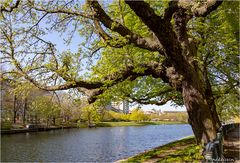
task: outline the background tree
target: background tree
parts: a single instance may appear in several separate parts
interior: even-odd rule
[[[47,96],[43,96],[41,97],[37,97],[32,103],[30,107],[31,107],[31,113],[35,118],[35,122],[41,122],[41,121],[46,123],[48,128],[49,125],[55,125],[56,119],[58,117],[60,117],[60,108],[57,104],[53,102],[51,97]]]
[[[13,114],[13,108],[12,110],[13,106],[13,100],[14,98],[12,94],[10,94],[11,88],[10,83],[6,80],[1,80],[1,121],[8,121],[12,120]]]
[[[238,41],[236,35],[227,37],[227,44],[221,43],[225,40],[218,40],[216,49],[209,49],[211,53],[205,52],[204,40],[214,40],[214,35],[210,35],[202,40],[198,40],[199,36],[198,32],[194,25],[201,19],[207,22],[215,21],[222,22],[211,17],[213,10],[219,16],[226,15],[224,19],[228,20],[228,15],[238,15],[231,3],[226,3],[226,8],[229,13],[222,12],[224,8],[217,9],[223,1],[208,0],[200,2],[196,0],[189,3],[185,0],[173,1],[137,1],[117,1],[108,5],[94,1],[89,1],[85,4],[79,2],[49,1],[37,2],[16,0],[18,1],[9,3],[5,2],[1,4],[2,21],[0,25],[1,31],[1,43],[4,62],[9,62],[14,65],[16,72],[39,88],[51,91],[75,88],[89,96],[89,102],[92,103],[110,90],[119,87],[127,98],[140,103],[154,103],[163,104],[170,100],[174,100],[179,103],[183,102],[187,109],[190,123],[198,143],[202,142],[206,143],[216,138],[217,129],[221,126],[216,110],[213,83],[217,83],[216,77],[211,77],[209,72],[221,77],[221,72],[229,74],[229,71],[222,71],[233,65],[218,66],[212,62],[208,62],[209,55],[216,59],[221,56],[228,61],[232,60],[233,56],[225,57],[230,52],[222,50],[225,45],[234,45]],[[77,53],[66,51],[59,53],[52,42],[44,39],[44,35],[52,31],[63,33],[69,32],[70,36],[63,39],[69,44],[76,30],[81,36],[86,38],[81,44]],[[237,81],[237,76],[233,74],[227,76]],[[232,82],[232,89],[236,89],[236,83]],[[215,24],[211,26],[215,30]],[[234,31],[228,31],[227,35]],[[132,89],[124,89],[125,86]],[[155,83],[156,87],[151,85]]]
[[[137,122],[142,121],[147,121],[151,118],[149,117],[148,116],[144,114],[143,110],[139,109],[140,108],[136,108],[134,109],[133,109],[130,116],[130,120],[135,121],[139,121]]]
[[[100,116],[98,112],[97,108],[92,105],[89,105],[85,106],[82,110],[83,113],[82,114],[81,119],[87,122],[88,126],[91,127],[91,125],[95,123],[100,121]]]
[[[232,121],[235,117],[239,117],[240,112],[239,105],[239,96],[237,96],[233,94],[228,94],[221,98],[216,101],[216,106],[217,104],[218,111],[220,118],[223,122],[227,122],[231,120]]]

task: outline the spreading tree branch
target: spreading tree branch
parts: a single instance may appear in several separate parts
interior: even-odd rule
[[[149,37],[143,37],[135,33],[119,22],[112,20],[110,16],[106,13],[97,1],[88,1],[88,3],[94,12],[92,16],[85,13],[61,9],[52,9],[52,10],[36,6],[29,0],[30,7],[38,11],[45,12],[36,24],[35,26],[39,24],[42,19],[49,13],[59,13],[78,16],[93,20],[96,28],[102,38],[106,41],[110,42],[114,39],[102,28],[102,25],[111,30],[118,33],[128,40],[127,44],[132,43],[138,47],[152,51],[157,51],[161,54],[169,54],[176,53],[176,54],[171,56],[177,58],[181,58],[177,53],[182,50],[178,46],[175,50],[172,44],[173,41],[177,40],[177,37],[173,31],[170,21],[172,17],[180,8],[178,5],[178,1],[173,1],[169,2],[169,7],[166,9],[163,17],[158,16],[150,6],[149,4],[143,1],[125,1],[130,7],[143,22],[153,33],[155,37],[147,38]],[[151,75],[157,78],[162,78],[164,82],[169,83],[169,77],[166,73],[166,69],[169,65],[165,67],[162,64],[153,62],[146,64],[139,65],[139,67],[145,67],[144,71],[136,72],[133,66],[129,65],[119,73],[112,74],[103,78],[99,81],[95,81],[75,80],[71,79],[67,76],[60,73],[56,73],[65,80],[65,84],[55,85],[45,85],[40,83],[30,76],[28,72],[26,72],[14,56],[14,47],[10,39],[6,37],[10,44],[11,54],[10,56],[19,73],[26,79],[39,88],[50,91],[59,90],[63,90],[71,88],[77,88],[90,96],[90,102],[94,102],[97,96],[103,93],[106,89],[115,85],[120,82],[127,80],[132,81],[141,76]],[[206,1],[208,2],[192,12],[196,16],[205,16],[217,8],[223,1],[218,1],[214,3],[208,3],[211,1]],[[18,0],[9,10],[1,6],[1,12],[11,12],[18,7],[20,0]],[[172,99],[165,99],[159,102],[159,104],[164,102]],[[144,103],[144,99],[134,99],[139,100]],[[187,15],[183,14],[178,17],[184,17]],[[185,21],[182,26],[185,27],[186,23]],[[56,72],[58,67],[56,66]]]
[[[178,8],[178,1],[177,0],[175,1],[170,1],[169,4],[168,8],[165,9],[164,16],[164,20],[167,21],[171,21],[172,17],[175,11],[176,12]]]
[[[84,18],[91,19],[93,19],[93,16],[91,15],[86,14],[86,13],[68,10],[64,10],[63,8],[59,9],[48,9],[41,7],[36,6],[33,1],[28,0],[28,2],[30,5],[30,7],[38,11],[44,12],[52,14],[64,14],[76,16],[80,16]],[[65,5],[64,5],[65,7],[68,3]]]
[[[163,19],[154,12],[154,8],[153,10],[148,3],[143,1],[144,0],[138,1],[131,1],[125,0],[125,4],[126,2],[129,6],[135,13],[147,26],[150,30],[151,30],[156,34],[160,32],[158,31],[165,32],[160,30],[163,30],[164,23],[165,24]]]
[[[160,106],[165,104],[169,101],[173,100],[175,97],[175,96],[171,97],[167,97],[163,98],[160,100],[144,100],[133,97],[129,97],[131,98],[133,102],[136,102],[140,104],[144,104],[148,105],[149,104],[156,105]]]
[[[207,2],[203,4],[203,5],[198,8],[197,7],[194,11],[193,9],[193,14],[198,17],[205,17],[211,13],[211,12],[215,10],[222,4],[223,0],[207,0]]]
[[[17,0],[15,4],[11,6],[8,7],[10,8],[7,8],[1,5],[0,10],[1,13],[6,12],[12,12],[14,9],[18,8],[19,4],[20,4],[20,0]]]
[[[154,104],[160,106],[165,104],[169,101],[175,99],[177,95],[173,95],[163,96],[175,90],[172,88],[168,88],[168,89],[161,91],[160,91],[156,93],[152,93],[144,95],[144,97],[139,97],[139,98],[132,94],[126,93],[125,92],[125,96],[129,98],[134,102],[136,102],[140,104]],[[160,99],[158,98],[156,97],[160,97]]]
[[[102,8],[100,4],[96,1],[88,1],[89,4],[95,13],[94,15],[95,19],[96,19],[101,22],[104,26],[113,31],[118,33],[122,36],[129,40],[129,43],[133,43],[134,44],[138,47],[149,50],[154,51],[158,51],[162,54],[164,54],[164,51],[161,45],[157,40],[153,40],[153,38],[145,38],[135,33],[130,30],[125,26],[116,21],[112,20],[109,15],[107,15],[105,11]],[[101,31],[103,30],[99,30]],[[104,32],[100,32],[102,33]]]

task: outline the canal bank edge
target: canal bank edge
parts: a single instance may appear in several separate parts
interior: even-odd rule
[[[201,154],[201,150],[200,146],[196,145],[194,136],[189,136],[173,142],[157,147],[153,149],[148,150],[131,157],[116,161],[115,163],[121,163],[140,162],[190,162],[200,162],[203,160],[203,156]]]
[[[28,128],[22,129],[17,129],[5,130],[1,130],[1,135],[14,134],[20,133],[35,132],[48,131],[53,130],[66,129],[77,128],[75,127],[52,127],[50,128],[43,128],[27,129]]]
[[[185,124],[187,123],[179,122],[175,122],[161,121],[158,121],[154,122],[103,122],[95,123],[97,124],[93,127],[116,127],[133,126],[138,126],[155,125],[166,125],[181,124]],[[10,134],[24,133],[29,132],[37,132],[46,131],[62,129],[79,128],[86,128],[89,126],[86,124],[81,123],[73,126],[59,126],[46,128],[42,128],[28,129],[27,128],[19,129],[1,130],[1,135]]]
[[[117,127],[132,126],[139,126],[154,125],[170,125],[174,124],[172,125],[181,124],[188,124],[183,122],[166,121],[146,121],[144,122],[102,122],[96,123],[96,127]]]

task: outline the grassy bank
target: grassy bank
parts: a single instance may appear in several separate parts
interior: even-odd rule
[[[96,123],[95,127],[113,127],[130,126],[139,126],[152,125],[169,124],[185,124],[182,122],[164,121],[159,121],[155,122],[102,122]],[[26,128],[22,125],[17,124],[19,125],[14,124],[14,125],[6,123],[2,123],[1,126],[1,130],[5,130],[22,129]],[[72,124],[64,125],[64,127],[72,127],[77,128],[75,127],[82,128],[86,128],[88,127],[87,123],[75,123],[77,124]],[[49,128],[53,127],[63,127],[59,125],[56,126],[49,126]]]
[[[200,151],[200,146],[195,145],[195,141],[194,137],[189,137],[161,146],[146,152],[137,155],[133,157],[127,158],[129,159],[117,161],[118,162],[124,163],[131,162],[165,162],[163,163],[170,162],[168,163],[175,162],[200,162],[203,158]]]
[[[158,121],[156,122],[101,122],[96,124],[96,127],[113,127],[128,126],[138,126],[153,125],[168,124],[183,124],[182,122],[178,122],[164,121]]]

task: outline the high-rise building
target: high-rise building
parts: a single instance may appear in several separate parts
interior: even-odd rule
[[[125,100],[121,101],[117,101],[119,102],[113,101],[107,106],[105,107],[109,110],[111,110],[124,113],[125,114],[129,114],[129,102]]]
[[[129,102],[125,100],[123,101],[122,102],[122,109],[124,114],[129,114]]]

